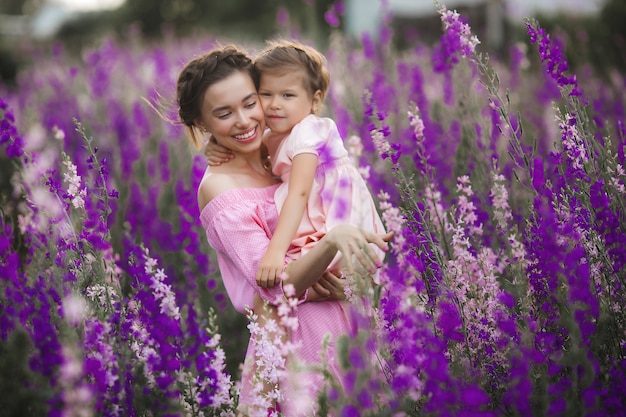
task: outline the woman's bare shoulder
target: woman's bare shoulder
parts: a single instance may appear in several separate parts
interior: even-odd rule
[[[209,167],[205,172],[203,177],[199,185],[197,195],[199,209],[201,210],[213,199],[223,193],[234,188],[238,188],[238,184],[234,180],[232,174],[223,173]]]

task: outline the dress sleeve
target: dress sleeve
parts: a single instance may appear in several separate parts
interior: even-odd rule
[[[229,295],[232,298],[239,295],[243,298],[245,293],[252,291],[260,294],[263,299],[274,304],[278,297],[284,297],[281,285],[270,288],[262,288],[257,285],[255,277],[261,258],[267,249],[275,225],[268,224],[268,215],[264,210],[263,206],[251,201],[243,204],[246,208],[236,205],[230,209],[224,209],[214,214],[206,228],[207,238],[210,244],[216,251],[220,260],[220,271],[226,287],[230,286]],[[306,297],[306,292],[300,300],[304,301]],[[233,304],[236,304],[236,300],[232,299]]]
[[[295,125],[290,133],[286,143],[286,154],[291,160],[297,155],[303,153],[312,153],[319,156],[324,153],[324,149],[326,145],[326,129],[320,118],[313,115],[309,115],[296,125]]]

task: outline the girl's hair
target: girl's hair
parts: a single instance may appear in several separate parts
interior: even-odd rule
[[[221,48],[217,48],[188,62],[179,73],[177,84],[177,99],[179,119],[187,129],[193,144],[199,149],[202,145],[195,132],[196,122],[200,118],[204,95],[207,89],[212,85],[228,77],[237,72],[243,72],[249,74],[254,80],[252,60],[246,52],[233,45],[228,45]]]
[[[320,52],[313,48],[294,41],[282,40],[268,41],[268,47],[263,51],[259,55],[255,60],[254,66],[255,72],[255,82],[258,88],[261,75],[265,73],[281,76],[293,71],[302,70],[306,73],[305,86],[312,96],[318,89],[322,94],[322,99],[325,97],[329,87],[330,79],[330,75],[326,66],[326,58]]]

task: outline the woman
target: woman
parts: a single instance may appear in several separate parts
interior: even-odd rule
[[[252,60],[244,53],[231,45],[211,52],[189,62],[180,73],[177,85],[177,95],[180,119],[188,129],[191,139],[198,148],[202,142],[200,135],[211,135],[219,144],[231,149],[235,157],[227,164],[207,168],[198,190],[198,204],[201,211],[201,218],[209,243],[216,251],[223,281],[234,308],[241,313],[252,307],[255,293],[272,304],[283,296],[283,285],[261,289],[256,283],[255,276],[260,260],[267,248],[279,216],[272,196],[279,182],[272,174],[266,159],[262,158],[261,142],[265,128],[263,111],[259,103],[252,75]],[[290,335],[291,342],[301,345],[296,358],[309,365],[321,364],[322,341],[327,334],[331,335],[327,354],[329,370],[341,381],[338,366],[335,362],[334,340],[351,329],[350,321],[344,304],[338,300],[307,302],[309,288],[318,282],[339,250],[348,258],[353,256],[365,267],[374,272],[379,261],[371,242],[384,251],[391,234],[375,235],[350,225],[340,225],[330,230],[310,252],[287,265],[288,283],[292,285],[300,303],[295,312],[299,325]],[[254,362],[254,343],[251,339],[246,355],[240,400],[240,411],[247,414],[246,407],[252,407],[250,364]],[[288,396],[292,387],[286,385],[282,411],[289,416],[310,414],[311,408],[301,411],[302,397],[297,402]],[[314,375],[306,387],[309,405],[313,406],[319,389],[323,386],[320,375]],[[331,276],[326,278],[331,287],[337,284]]]

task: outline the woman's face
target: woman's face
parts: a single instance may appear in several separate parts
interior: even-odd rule
[[[224,79],[210,86],[205,92],[201,111],[201,118],[197,123],[202,127],[206,128],[215,138],[219,144],[229,148],[235,152],[246,152],[259,149],[265,128],[264,113],[259,101],[257,92],[251,77],[247,72],[237,72]]]

